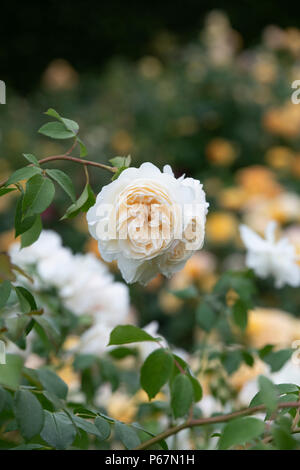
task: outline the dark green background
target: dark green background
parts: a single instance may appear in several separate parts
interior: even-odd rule
[[[22,2],[14,0],[1,3],[0,52],[0,77],[9,86],[24,94],[35,88],[45,67],[53,58],[65,58],[80,72],[87,73],[99,71],[110,57],[118,55],[134,58],[151,53],[152,39],[158,32],[167,31],[174,33],[181,43],[193,38],[202,26],[205,14],[213,9],[220,9],[226,12],[234,28],[242,34],[246,46],[252,45],[259,40],[263,27],[270,24],[276,24],[283,27],[300,25],[300,3],[262,1],[226,1],[192,0],[178,1],[164,0],[159,2],[111,0],[107,1],[91,0],[85,1],[79,0],[48,1],[40,2],[29,0]]]

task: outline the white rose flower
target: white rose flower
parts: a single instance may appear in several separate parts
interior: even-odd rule
[[[117,180],[103,187],[97,198],[95,205],[88,210],[87,217],[90,232],[93,237],[98,240],[99,250],[103,259],[109,262],[117,260],[119,268],[126,282],[130,283],[138,281],[144,285],[159,272],[168,277],[183,267],[186,261],[194,252],[202,247],[204,239],[205,224],[208,205],[205,198],[205,194],[199,181],[189,178],[180,177],[176,179],[170,167],[165,165],[162,173],[157,167],[150,163],[144,163],[138,168],[129,168],[123,171]]]
[[[32,264],[36,264],[40,260],[51,257],[62,246],[62,242],[60,236],[56,232],[49,230],[43,230],[40,235],[38,240],[31,245],[22,249],[19,242],[12,244],[9,250],[9,253],[12,258],[14,263],[21,266]]]
[[[83,333],[81,337],[80,342],[78,349],[81,353],[87,354],[91,354],[100,355],[110,350],[113,347],[107,347],[110,338],[111,328],[106,325],[102,323],[96,323],[95,325],[88,329]]]
[[[240,231],[241,237],[247,249],[246,264],[250,269],[251,267],[259,277],[264,278],[271,276],[275,277],[275,285],[278,289],[286,284],[295,287],[300,286],[300,267],[297,263],[298,257],[297,258],[295,247],[289,242],[287,238],[282,238],[276,242],[275,238],[276,222],[272,221],[268,224],[265,233],[265,240],[251,229],[244,225],[240,225]]]
[[[42,281],[47,284],[59,288],[63,287],[68,281],[72,277],[74,277],[74,257],[70,249],[63,247],[59,247],[55,252],[54,250],[49,257],[45,257],[40,260],[38,260],[36,268],[39,275]]]

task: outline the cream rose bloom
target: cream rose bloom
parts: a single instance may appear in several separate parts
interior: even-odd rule
[[[123,278],[129,283],[138,282],[145,284],[154,277],[157,273],[161,273],[168,277],[182,268],[187,260],[194,252],[202,247],[204,239],[206,217],[208,206],[202,186],[198,180],[182,176],[176,179],[169,165],[165,166],[162,173],[154,164],[144,163],[138,168],[129,168],[123,171],[117,180],[103,187],[97,197],[95,205],[88,210],[87,217],[90,233],[98,242],[100,254],[105,261],[110,262],[116,259]]]

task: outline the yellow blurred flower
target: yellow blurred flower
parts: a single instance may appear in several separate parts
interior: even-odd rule
[[[284,169],[290,169],[292,164],[294,160],[294,152],[290,149],[288,147],[282,146],[278,146],[270,148],[266,153],[265,158],[265,159],[268,164],[274,168],[279,170]]]
[[[187,136],[195,134],[198,131],[199,125],[198,121],[192,116],[182,116],[182,117],[176,120],[174,126],[177,134],[181,136]]]
[[[114,151],[118,154],[122,155],[127,154],[131,150],[133,146],[133,142],[131,137],[127,131],[125,130],[120,130],[113,134],[113,135],[111,139],[111,144]]]
[[[294,159],[292,163],[292,172],[294,176],[300,179],[300,154],[297,154]]]
[[[107,405],[107,409],[108,415],[115,419],[119,420],[126,423],[130,423],[133,421],[137,411],[137,405],[134,397],[130,397],[125,392],[117,391],[111,395],[108,401]]]
[[[214,212],[216,213],[209,214],[207,219],[206,230],[207,237],[210,242],[217,243],[227,243],[234,239],[237,235],[238,231],[238,222],[235,216],[228,212]]]
[[[74,88],[78,83],[79,79],[78,75],[76,71],[69,62],[63,59],[55,59],[49,64],[44,73],[42,78],[42,82],[45,87],[50,90],[69,90]]]
[[[244,188],[240,187],[228,187],[230,188],[225,188],[219,192],[218,197],[218,201],[221,206],[226,209],[231,210],[237,210],[243,207],[247,199],[247,193]]]
[[[276,79],[277,75],[277,65],[272,55],[267,53],[257,54],[252,69],[252,74],[256,80],[262,83],[267,83],[267,84],[271,83]]]
[[[213,164],[221,166],[226,166],[231,164],[237,158],[237,153],[236,149],[234,145],[228,141],[222,138],[215,138],[210,141],[206,147],[205,152],[207,157]]]
[[[11,243],[17,242],[15,241],[19,239],[15,239],[15,232],[14,230],[11,230],[3,232],[0,235],[0,251],[4,251],[4,252],[8,251],[8,248],[13,244]]]
[[[170,314],[174,313],[180,309],[180,308],[183,304],[183,300],[180,299],[170,292],[163,290],[162,290],[159,295],[158,301],[161,308],[164,312]]]
[[[56,371],[56,372],[61,379],[68,385],[69,389],[78,389],[80,386],[80,377],[78,373],[74,371],[73,367],[72,367],[71,363],[66,363],[63,367]]]
[[[263,117],[263,126],[268,132],[288,138],[294,138],[299,136],[300,122],[300,107],[293,104],[293,103],[289,101],[283,105],[284,106],[271,108],[267,110]]]
[[[230,385],[237,391],[241,390],[244,385],[251,380],[255,379],[258,375],[266,373],[266,365],[260,359],[256,359],[253,366],[251,367],[243,363],[236,372],[235,372],[230,376],[228,378]]]
[[[280,310],[264,308],[257,308],[249,312],[248,323],[246,331],[246,337],[250,345],[257,348],[261,348],[268,344],[273,344],[278,347],[291,347],[292,340],[300,338],[300,320],[294,317],[288,313]]]
[[[252,196],[261,195],[268,197],[273,197],[281,192],[281,188],[278,182],[276,181],[274,173],[269,169],[263,166],[259,165],[254,165],[246,168],[240,169],[237,173],[236,178],[238,183],[247,193],[248,198]]]
[[[155,57],[151,56],[145,56],[139,61],[138,68],[141,75],[146,78],[149,79],[157,78],[161,73],[162,71],[162,65],[160,61]]]

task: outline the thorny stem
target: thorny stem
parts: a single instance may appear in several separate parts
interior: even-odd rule
[[[82,158],[73,157],[69,156],[69,154],[72,150],[75,147],[73,146],[63,155],[57,155],[44,158],[38,161],[40,165],[53,161],[60,160],[68,161],[81,164],[81,165],[88,166],[88,165],[107,170],[113,173],[117,172],[117,168],[97,162],[86,160],[80,159]],[[0,187],[4,186],[8,180],[8,178],[0,182]],[[28,165],[31,166],[33,165]]]
[[[202,418],[189,420],[182,424],[171,428],[144,442],[138,446],[133,450],[141,450],[146,449],[150,446],[157,443],[166,438],[177,433],[182,430],[188,428],[192,428],[198,426],[220,423],[226,422],[238,417],[243,416],[254,414],[258,412],[267,410],[265,405],[258,405],[253,407],[248,408],[231,413],[223,415],[215,416],[208,418]],[[279,404],[277,409],[295,408],[299,409],[300,405],[300,401],[296,402],[288,402]],[[295,431],[298,432],[298,427]]]

